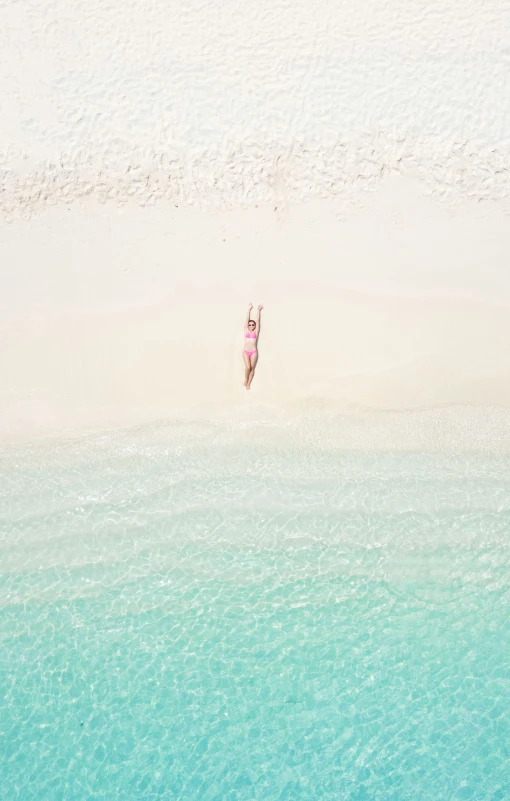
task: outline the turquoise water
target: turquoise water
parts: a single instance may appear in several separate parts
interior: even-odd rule
[[[474,453],[346,453],[326,437],[318,441],[296,429],[257,429],[192,425],[162,426],[62,443],[10,448],[1,455],[0,694],[0,796],[11,800],[160,799],[205,800],[348,799],[420,800],[467,799],[510,799],[510,606],[510,459],[506,455]]]

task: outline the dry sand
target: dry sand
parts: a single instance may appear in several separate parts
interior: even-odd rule
[[[0,429],[3,440],[178,416],[290,414],[301,408],[404,409],[453,404],[510,407],[510,297],[510,101],[508,59],[509,4],[504,0],[455,0],[445,6],[398,0],[387,5],[279,0],[261,4],[144,2],[37,0],[29,4],[3,4],[0,13],[0,191]],[[247,302],[265,303],[258,372],[249,394],[242,387],[243,319]]]
[[[341,220],[333,201],[219,212],[194,209],[138,208],[134,205],[115,211],[73,207],[44,213],[39,219],[10,225],[4,232],[3,253],[18,268],[2,286],[3,349],[0,355],[1,418],[3,438],[136,423],[157,418],[214,417],[244,413],[256,417],[269,411],[294,413],[313,404],[333,404],[336,409],[405,409],[447,404],[468,404],[510,407],[510,354],[509,275],[505,267],[510,245],[510,228],[504,214],[467,204],[453,214],[430,199],[417,196],[416,185],[398,177]],[[264,304],[257,373],[250,393],[243,388],[243,324],[247,301]]]

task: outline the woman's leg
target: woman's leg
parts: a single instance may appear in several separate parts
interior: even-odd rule
[[[250,365],[250,370],[246,387],[248,389],[250,389],[253,378],[258,357],[258,352],[256,352],[249,357]]]
[[[250,357],[248,355],[244,350],[243,352],[243,359],[245,366],[245,375],[244,386],[247,387],[251,369]]]

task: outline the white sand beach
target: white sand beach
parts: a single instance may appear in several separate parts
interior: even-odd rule
[[[72,6],[39,2],[29,8],[3,7],[0,45],[7,58],[2,75],[0,297],[2,345],[0,353],[0,431],[3,441],[176,417],[274,414],[327,403],[340,410],[397,410],[466,405],[510,408],[510,98],[504,19],[509,21],[509,3],[456,2],[436,11],[400,0],[389,9],[370,2],[362,15],[354,2],[335,9],[282,3],[235,14],[230,2],[217,9],[163,3]],[[250,393],[243,389],[243,320],[249,302],[264,304],[257,373]]]

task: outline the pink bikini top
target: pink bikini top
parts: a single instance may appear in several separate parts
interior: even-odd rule
[[[249,331],[245,334],[245,338],[250,338],[252,339],[257,337],[257,336],[256,332],[250,333]]]

